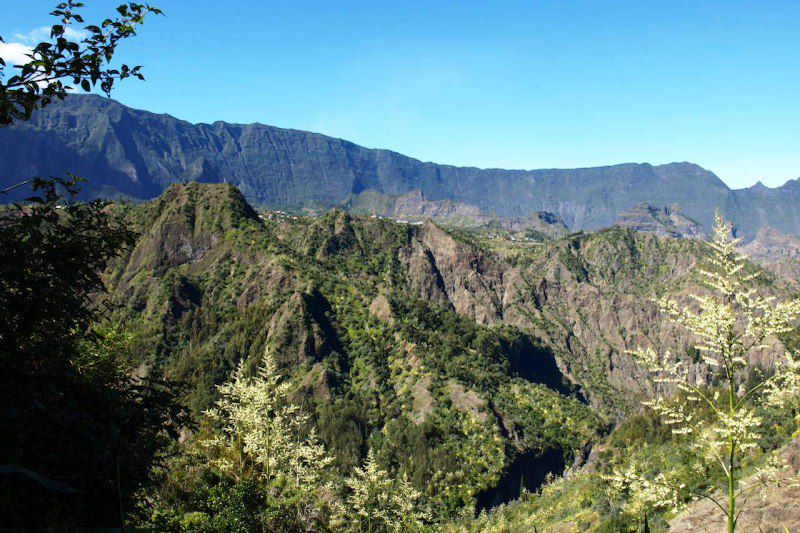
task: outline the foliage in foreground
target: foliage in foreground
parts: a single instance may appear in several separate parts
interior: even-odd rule
[[[678,502],[683,506],[693,501],[691,493],[710,490],[725,483],[724,474],[702,466],[693,450],[685,446],[685,438],[677,435],[650,410],[631,417],[619,425],[605,442],[598,444],[595,455],[587,466],[565,477],[553,478],[538,491],[525,493],[517,500],[498,507],[474,519],[460,520],[444,528],[448,531],[498,532],[511,533],[532,531],[535,525],[538,531],[558,533],[588,532],[595,533],[641,533],[643,516],[647,513],[650,530],[664,532],[679,509],[644,505],[637,491],[609,491],[609,478],[630,470],[639,473],[639,480],[655,480],[663,474],[685,485]],[[792,411],[765,407],[758,410],[773,429],[769,437],[760,443],[761,451],[753,456],[741,474],[748,480],[796,435],[797,424]]]
[[[255,376],[247,377],[242,364],[237,368],[230,381],[219,387],[220,398],[206,413],[211,435],[201,440],[193,453],[205,455],[208,465],[189,487],[178,493],[161,489],[156,494],[144,496],[141,506],[142,526],[162,530],[191,531],[323,531],[327,530],[360,532],[421,531],[430,518],[421,505],[420,495],[405,478],[394,479],[380,467],[372,450],[368,454],[366,462],[342,483],[330,470],[331,459],[312,430],[304,434],[309,418],[286,399],[289,383],[282,380],[271,354],[267,352]],[[182,476],[189,465],[184,463],[174,463],[175,475]]]
[[[363,468],[356,468],[353,474],[344,481],[345,498],[338,507],[331,523],[332,529],[339,531],[356,532],[388,531],[409,532],[422,531],[429,522],[430,517],[422,500],[422,495],[414,489],[405,477],[393,479],[390,474],[378,465],[374,452],[370,449]]]
[[[0,212],[0,406],[0,464],[5,465],[0,496],[0,522],[9,527],[75,526],[84,523],[119,523],[131,505],[131,494],[150,479],[150,471],[175,435],[183,411],[174,399],[173,385],[157,379],[132,375],[126,371],[130,353],[130,334],[114,323],[108,323],[91,303],[104,286],[99,273],[134,238],[129,229],[107,212],[103,202],[75,203],[77,179],[64,180],[35,180],[29,206],[16,205]],[[49,514],[40,513],[43,507],[50,508]]]
[[[98,85],[105,94],[110,95],[116,81],[131,77],[143,79],[139,66],[131,67],[125,64],[117,68],[109,68],[120,41],[135,36],[137,27],[142,25],[147,14],[162,14],[159,9],[150,5],[133,2],[122,3],[116,10],[119,15],[113,19],[109,18],[95,24],[86,25],[82,30],[88,35],[79,41],[72,41],[68,31],[72,25],[85,23],[79,11],[84,4],[72,0],[58,4],[51,14],[59,20],[51,27],[50,40],[38,44],[31,50],[28,61],[21,65],[7,65],[0,57],[0,127],[9,125],[16,121],[30,119],[33,111],[49,104],[58,99],[62,100],[77,86],[87,92]],[[5,69],[12,69],[13,74],[5,79]]]
[[[134,235],[124,223],[109,214],[103,202],[74,203],[80,180],[69,173],[65,179],[34,177],[0,191],[0,200],[22,196],[27,188],[32,193],[21,203],[0,210],[0,434],[0,525],[11,528],[68,528],[88,524],[123,524],[134,492],[149,481],[152,467],[158,465],[184,416],[171,383],[130,372],[130,335],[117,324],[105,322],[94,302],[105,287],[100,274],[115,257],[133,243]],[[147,13],[161,13],[157,8],[132,2],[119,5],[116,17],[84,28],[87,36],[79,42],[71,40],[68,26],[85,22],[79,12],[84,4],[70,0],[58,4],[51,14],[59,21],[52,26],[49,40],[35,45],[22,65],[8,65],[0,57],[0,127],[30,119],[32,112],[67,96],[73,85],[87,91],[97,84],[108,95],[116,81],[130,77],[142,78],[139,67],[109,66],[120,41],[133,36]]]
[[[665,297],[661,301],[664,314],[693,332],[702,366],[688,354],[681,357],[647,348],[634,351],[659,384],[657,397],[645,403],[647,410],[624,421],[597,450],[590,467],[564,479],[555,480],[535,494],[526,494],[520,500],[460,525],[474,531],[527,531],[535,526],[545,531],[641,531],[643,517],[648,516],[648,529],[665,531],[670,520],[689,503],[702,499],[711,500],[728,520],[729,531],[736,529],[749,501],[769,486],[796,484],[778,449],[797,435],[797,401],[800,396],[797,352],[790,334],[799,309],[796,301],[781,302],[763,295],[752,283],[758,274],[736,251],[736,240],[730,237],[730,227],[718,216],[710,271],[702,271],[708,282],[709,293],[694,295],[686,306]],[[768,371],[756,365],[760,351],[781,346],[774,343],[779,336],[788,347]]]
[[[708,376],[702,375],[684,359],[675,359],[668,351],[660,355],[654,348],[641,348],[633,352],[662,387],[660,395],[644,403],[672,427],[673,434],[686,436],[681,445],[692,449],[703,466],[721,469],[726,480],[724,487],[711,486],[692,495],[712,501],[727,516],[727,530],[732,533],[749,499],[771,483],[781,483],[781,465],[769,462],[757,473],[754,481],[742,485],[741,473],[748,459],[759,450],[759,442],[771,431],[757,411],[759,405],[782,409],[792,407],[800,394],[800,353],[785,352],[775,363],[769,377],[754,362],[757,351],[770,348],[776,337],[792,330],[792,324],[800,315],[800,300],[776,301],[774,297],[762,296],[752,282],[759,273],[747,274],[745,258],[737,251],[738,240],[731,236],[731,226],[717,213],[710,270],[701,269],[712,295],[692,294],[688,306],[666,298],[658,302],[665,315],[690,331],[697,340],[696,348],[707,368]],[[647,479],[632,467],[609,478],[613,490],[628,491],[640,507],[677,507],[686,485],[668,474]],[[710,382],[720,384],[712,391],[705,384]],[[719,489],[727,498],[722,500],[716,495]],[[663,391],[668,392],[679,391],[670,398]]]

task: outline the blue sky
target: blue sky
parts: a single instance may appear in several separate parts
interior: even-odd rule
[[[127,82],[116,91],[115,98],[130,106],[165,113],[194,122],[256,122],[320,132],[371,147],[388,148],[426,161],[483,167],[522,168],[578,167],[631,162],[693,161],[713,171],[733,187],[749,186],[759,180],[772,187],[800,176],[800,1],[788,1],[448,2],[390,2],[153,0],[168,16],[150,21],[120,55],[125,61],[144,65],[147,82]],[[20,42],[47,23],[52,2],[37,0],[3,0],[0,4],[0,34],[9,42]],[[88,17],[112,11],[115,1],[86,0]]]

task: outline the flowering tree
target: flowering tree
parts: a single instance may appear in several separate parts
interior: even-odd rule
[[[778,465],[772,462],[757,474],[752,483],[744,484],[741,479],[742,459],[758,447],[758,440],[769,429],[762,427],[756,408],[760,406],[781,407],[797,398],[800,391],[800,353],[783,353],[767,376],[753,361],[752,353],[769,347],[777,335],[788,332],[800,314],[800,302],[795,300],[784,302],[760,294],[754,282],[759,272],[747,273],[746,258],[737,251],[738,239],[732,237],[732,226],[717,213],[709,269],[698,269],[711,294],[692,294],[693,305],[687,307],[668,297],[658,300],[659,307],[669,318],[687,329],[697,341],[696,347],[709,372],[722,383],[720,387],[707,388],[705,379],[695,377],[688,361],[674,357],[667,351],[660,355],[652,348],[639,348],[630,353],[645,366],[654,382],[663,385],[656,397],[643,403],[655,411],[676,435],[685,435],[699,456],[722,469],[728,482],[723,489],[728,501],[722,500],[713,492],[693,493],[694,497],[708,498],[726,514],[728,532],[735,531],[738,518],[750,497],[771,482],[777,482]],[[611,485],[625,486],[629,493],[638,493],[640,502],[653,506],[668,506],[677,501],[677,494],[687,488],[662,476],[647,482],[632,468],[610,477]]]
[[[211,465],[232,476],[234,480],[255,479],[267,486],[277,489],[287,488],[295,495],[301,495],[295,506],[297,513],[319,514],[317,507],[323,492],[333,492],[332,487],[325,481],[325,472],[332,461],[313,430],[302,436],[309,423],[309,416],[301,412],[298,407],[285,400],[290,384],[282,380],[272,354],[267,350],[255,376],[246,376],[243,362],[239,364],[228,382],[218,387],[220,398],[213,407],[205,412],[208,419],[219,428],[216,434],[201,443],[212,455]]]
[[[345,481],[349,494],[334,519],[334,525],[337,530],[356,532],[396,532],[421,531],[429,518],[428,513],[419,507],[420,493],[414,489],[406,478],[393,479],[388,472],[380,468],[375,458],[373,450],[370,449],[363,468],[356,468],[353,476]]]

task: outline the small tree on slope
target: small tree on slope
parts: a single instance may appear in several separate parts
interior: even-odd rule
[[[347,531],[356,533],[401,532],[422,531],[430,518],[420,505],[421,494],[413,488],[408,480],[404,477],[393,479],[386,470],[381,469],[375,458],[374,451],[370,449],[363,468],[356,468],[353,476],[345,481],[349,494],[337,511],[332,524],[335,530]]]
[[[659,307],[666,316],[687,329],[697,340],[696,348],[702,360],[721,383],[720,387],[709,389],[704,382],[696,379],[687,360],[674,358],[668,351],[661,355],[651,348],[639,348],[630,353],[646,367],[654,382],[677,394],[669,398],[660,393],[644,404],[655,411],[675,434],[684,436],[708,467],[721,469],[727,482],[721,491],[727,497],[721,498],[713,486],[704,492],[693,492],[692,497],[711,500],[727,516],[727,532],[734,532],[740,515],[750,497],[764,489],[770,483],[780,482],[780,466],[774,458],[745,484],[742,478],[742,460],[757,449],[759,439],[771,429],[763,426],[755,408],[760,406],[783,407],[800,395],[800,354],[785,352],[776,362],[772,374],[767,377],[753,362],[753,352],[769,347],[777,335],[788,332],[800,314],[800,301],[783,302],[760,294],[754,282],[759,273],[746,273],[746,258],[737,251],[739,240],[732,237],[730,224],[717,213],[712,246],[711,268],[699,270],[711,294],[692,294],[693,305],[686,307],[667,297],[658,300]],[[662,474],[654,480],[645,480],[633,469],[609,477],[611,489],[626,490],[634,499],[653,507],[674,505],[685,486],[671,482]]]
[[[286,498],[291,497],[300,523],[312,522],[319,517],[323,493],[334,491],[326,481],[326,474],[332,459],[327,453],[313,430],[302,436],[309,424],[309,416],[301,412],[297,406],[285,401],[290,384],[282,380],[272,354],[267,350],[255,376],[246,376],[244,362],[239,364],[228,382],[218,387],[220,398],[205,414],[218,428],[217,434],[201,443],[213,456],[212,464],[235,480],[254,479],[265,486],[271,494]]]

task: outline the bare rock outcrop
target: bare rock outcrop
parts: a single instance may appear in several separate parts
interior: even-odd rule
[[[683,215],[677,205],[672,205],[660,208],[647,203],[643,203],[628,211],[622,213],[618,216],[617,225],[640,232],[649,233],[663,237],[704,239],[707,235],[702,226],[697,222]]]

